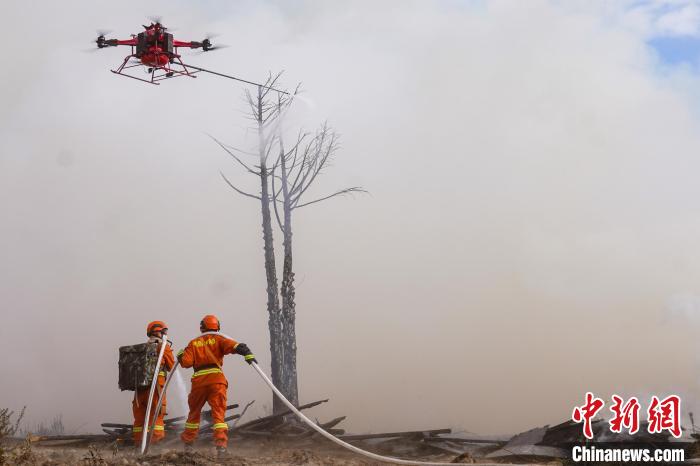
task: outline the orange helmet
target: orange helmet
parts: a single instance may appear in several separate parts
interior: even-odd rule
[[[203,331],[220,331],[220,323],[218,318],[214,315],[207,315],[200,321],[200,329]]]
[[[151,321],[147,326],[147,336],[151,336],[154,332],[162,331],[160,332],[166,331],[168,330],[166,324],[162,321]]]

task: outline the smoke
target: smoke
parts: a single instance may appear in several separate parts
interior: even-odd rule
[[[295,106],[285,120],[286,130],[313,129],[326,118],[342,135],[343,147],[310,196],[320,196],[346,186],[363,186],[372,197],[341,198],[297,210],[294,228],[301,400],[332,399],[312,413],[320,418],[348,414],[347,430],[364,431],[452,426],[479,433],[511,432],[566,419],[587,390],[605,399],[612,393],[645,394],[697,389],[696,328],[679,317],[695,319],[700,280],[698,155],[700,147],[698,77],[691,68],[668,69],[647,42],[656,35],[688,33],[693,10],[662,20],[667,11],[632,3],[538,1],[470,2],[207,2],[206,7],[185,2],[128,3],[2,2],[0,35],[7,48],[0,114],[0,210],[3,214],[0,290],[3,308],[0,342],[1,400],[12,408],[27,404],[30,424],[62,414],[68,431],[84,422],[94,432],[103,421],[130,422],[130,394],[117,392],[117,347],[143,341],[147,321],[166,319],[177,350],[195,336],[203,314],[218,313],[224,332],[252,347],[264,369],[269,364],[259,205],[232,192],[220,179],[219,170],[246,191],[257,192],[256,180],[242,172],[204,133],[247,150],[255,145],[240,84],[205,75],[150,86],[109,73],[122,61],[126,49],[110,48],[87,54],[96,28],[109,28],[121,39],[138,30],[145,16],[158,12],[181,38],[198,40],[213,29],[230,48],[195,56],[183,51],[183,61],[255,81],[281,69],[287,86],[301,82],[313,102]],[[257,400],[247,415],[257,415],[272,396],[242,360],[231,357],[225,363],[231,401]],[[27,24],[41,24],[41,34],[27,34]]]
[[[694,325],[700,324],[700,297],[690,293],[678,293],[670,297],[667,304],[667,309],[671,319],[680,319]]]

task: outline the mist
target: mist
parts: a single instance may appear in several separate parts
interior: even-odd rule
[[[326,119],[342,136],[342,150],[315,187],[319,195],[347,186],[363,186],[371,195],[340,198],[298,210],[294,224],[300,402],[331,398],[313,413],[321,419],[347,414],[346,429],[357,432],[449,427],[480,433],[511,433],[567,419],[585,395],[681,393],[685,409],[694,406],[700,378],[696,320],[689,319],[700,295],[700,183],[700,119],[697,71],[690,67],[668,68],[648,44],[650,38],[687,27],[682,18],[659,18],[655,9],[632,2],[481,1],[389,2],[172,1],[128,2],[3,2],[0,8],[5,55],[0,93],[0,178],[1,246],[0,406],[27,407],[29,424],[61,414],[69,430],[98,431],[100,422],[131,422],[131,393],[117,390],[118,346],[143,342],[148,321],[165,319],[177,349],[196,336],[202,315],[217,313],[224,332],[252,347],[263,368],[270,368],[259,205],[230,191],[218,172],[253,192],[257,185],[206,134],[242,148],[253,145],[241,84],[206,75],[151,86],[111,74],[129,50],[114,47],[87,54],[99,28],[111,29],[111,37],[126,38],[156,13],[185,40],[199,40],[211,31],[230,48],[204,54],[185,52],[184,62],[257,81],[284,69],[283,83],[291,88],[301,81],[304,93],[286,122],[290,131],[312,130]],[[252,416],[271,410],[271,393],[239,357],[225,360],[230,399],[241,404],[256,399]]]

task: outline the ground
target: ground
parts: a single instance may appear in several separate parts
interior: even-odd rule
[[[230,446],[229,450],[231,457],[224,460],[217,460],[213,447],[200,446],[191,454],[185,454],[178,443],[155,449],[145,457],[137,455],[133,447],[118,448],[106,444],[76,447],[67,445],[57,446],[18,445],[11,449],[6,449],[6,465],[17,464],[51,466],[75,465],[94,466],[119,465],[128,466],[189,465],[205,466],[222,465],[240,466],[247,465],[267,465],[276,466],[291,465],[370,466],[387,464],[363,458],[353,453],[322,443],[296,448],[292,446],[275,445],[270,442],[247,442]],[[431,457],[430,460],[449,462],[455,457],[446,455],[442,457]]]

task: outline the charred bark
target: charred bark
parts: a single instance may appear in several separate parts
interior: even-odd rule
[[[256,120],[258,127],[258,150],[260,159],[261,205],[263,239],[264,243],[264,262],[266,277],[268,324],[270,336],[271,368],[271,377],[275,386],[281,387],[284,382],[282,351],[282,341],[284,333],[281,320],[274,248],[271,213],[270,209],[269,176],[266,160],[268,142],[264,132],[264,97],[262,87],[258,87]],[[277,413],[285,408],[281,401],[273,397],[273,412]]]
[[[289,194],[289,188],[287,183],[283,181],[282,186],[284,219],[283,228],[283,248],[284,252],[283,265],[283,274],[281,286],[281,293],[282,301],[281,316],[284,330],[282,343],[283,353],[283,372],[282,383],[284,384],[282,392],[286,394],[289,401],[295,405],[299,404],[298,393],[297,370],[297,352],[295,322],[295,290],[294,281],[291,215],[292,209]],[[287,180],[288,176],[284,145],[280,136],[280,166],[283,180]]]

